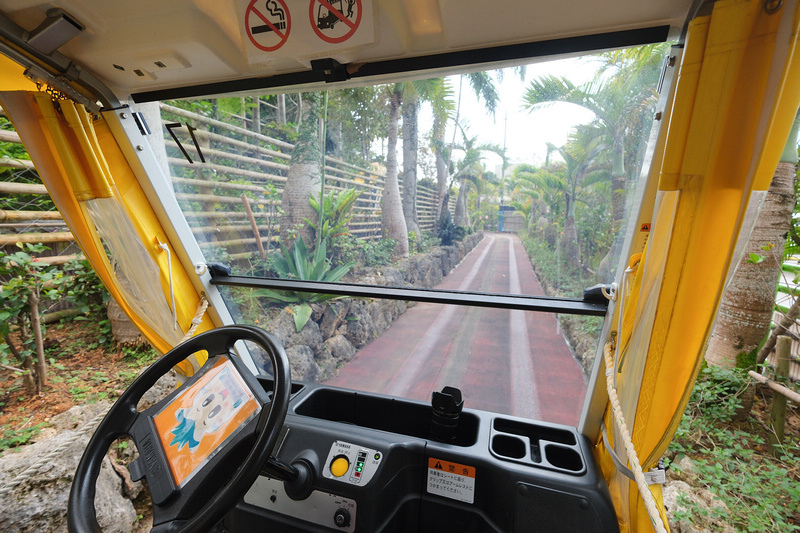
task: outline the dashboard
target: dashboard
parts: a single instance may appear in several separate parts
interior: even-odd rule
[[[436,405],[315,384],[294,382],[286,421],[273,455],[302,472],[303,484],[284,482],[264,472],[223,522],[223,529],[231,531],[255,531],[268,528],[290,532],[342,531],[349,532],[457,531],[461,533],[515,531],[618,532],[617,521],[606,485],[600,476],[588,441],[575,428],[468,409],[442,414]],[[270,379],[258,378],[266,390],[271,390]]]

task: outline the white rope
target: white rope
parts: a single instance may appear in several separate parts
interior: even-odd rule
[[[158,247],[163,250],[167,253],[168,268],[169,274],[169,288],[170,292],[171,306],[173,317],[173,331],[178,329],[177,309],[176,309],[174,289],[173,284],[173,276],[171,262],[171,253],[167,244],[159,242]]]
[[[72,444],[79,438],[93,430],[106,414],[105,411],[86,423],[82,428],[67,439],[59,446],[49,452],[37,462],[31,465],[13,479],[0,488],[0,496],[5,496],[13,490],[19,485],[41,472],[44,466],[49,466],[51,461],[65,449]]]
[[[607,390],[612,409],[614,423],[623,440],[628,460],[641,496],[655,531],[659,533],[667,533],[659,510],[646,480],[625,421],[613,381],[614,365],[611,354],[611,346],[608,342],[604,348],[604,358],[606,369]],[[606,442],[606,446],[611,447],[610,443]]]
[[[198,304],[197,308],[196,313],[191,323],[192,324],[190,328],[187,332],[182,339],[179,344],[183,343],[193,336],[200,323],[202,322],[202,318],[206,311],[209,305],[209,303],[205,296],[203,296]]]

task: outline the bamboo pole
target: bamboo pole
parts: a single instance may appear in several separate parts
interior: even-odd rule
[[[759,382],[765,384],[774,391],[779,393],[794,402],[800,405],[800,394],[752,370],[748,372],[749,376]]]
[[[0,222],[47,220],[61,220],[62,217],[59,211],[16,211],[0,210]]]
[[[241,201],[239,196],[225,196],[205,194],[181,193],[176,193],[175,197],[179,200],[190,201],[202,201],[235,204],[239,204]],[[274,202],[270,200],[255,200],[253,201],[259,205],[272,205]]]
[[[787,400],[786,396],[781,394],[773,395],[772,401],[771,418],[771,426],[773,430],[769,436],[769,449],[771,454],[776,457],[780,456],[780,447],[784,441],[785,433],[786,406]],[[776,356],[776,367],[775,371],[777,379],[781,379],[788,376],[789,370],[791,343],[791,338],[787,336],[780,336],[777,341]]]
[[[172,177],[171,179],[173,183],[192,186],[200,186],[213,187],[223,189],[235,190],[239,192],[246,191],[262,194],[268,192],[263,185],[251,185],[232,183],[228,182],[186,178]]]
[[[30,160],[18,159],[6,157],[0,157],[0,167],[11,168],[23,169],[30,170],[35,170],[35,165]]]
[[[71,242],[75,240],[71,232],[55,232],[53,233],[32,233],[5,235],[0,235],[0,246],[4,246],[13,245],[17,243],[33,243],[31,244],[42,243]]]
[[[21,140],[18,134],[14,131],[4,130],[0,130],[0,142],[9,142],[19,144],[21,144]]]
[[[241,199],[244,205],[254,236],[255,240],[259,253],[262,260],[266,260],[266,256],[259,230],[257,225],[247,197],[245,194],[241,194]]]
[[[46,187],[41,184],[29,184],[10,182],[0,182],[0,193],[11,194],[48,194]]]

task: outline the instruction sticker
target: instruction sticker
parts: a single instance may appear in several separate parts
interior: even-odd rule
[[[448,498],[472,504],[474,502],[476,471],[475,467],[468,466],[430,457],[428,463],[427,492]]]

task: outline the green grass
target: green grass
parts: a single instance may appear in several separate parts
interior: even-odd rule
[[[734,421],[735,415],[742,405],[741,397],[749,384],[744,370],[707,367],[701,372],[682,420],[667,454],[674,469],[679,470],[677,463],[684,457],[689,457],[693,467],[690,476],[715,495],[724,506],[708,509],[698,505],[687,498],[678,499],[683,508],[674,513],[677,520],[699,525],[723,522],[730,524],[736,531],[751,532],[774,531],[800,531],[800,442],[797,435],[788,434],[777,458],[768,453],[766,442],[767,428],[755,416],[753,411],[743,422]]]

